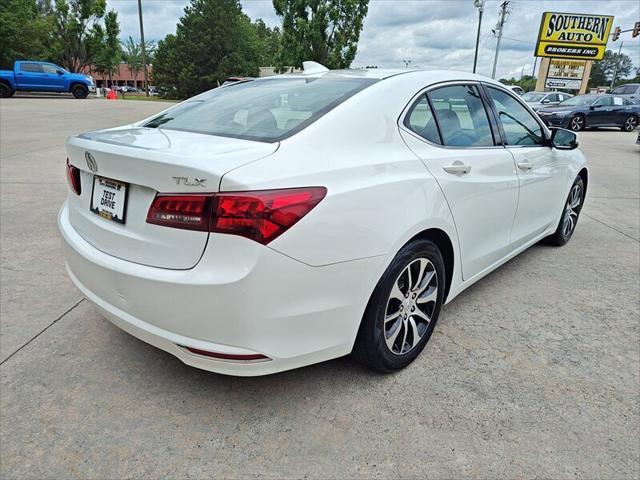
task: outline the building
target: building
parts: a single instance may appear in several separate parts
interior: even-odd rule
[[[93,78],[95,83],[98,88],[113,86],[130,86],[140,88],[144,88],[144,77],[142,69],[135,77],[130,70],[128,64],[124,63],[120,63],[117,72],[114,72],[111,76],[112,80],[112,84],[109,83],[109,76],[96,73],[92,68],[87,70],[89,75]],[[152,65],[148,65],[148,80],[150,85],[153,85],[152,78]]]

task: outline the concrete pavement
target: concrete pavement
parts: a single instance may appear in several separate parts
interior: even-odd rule
[[[167,104],[95,100],[13,98],[0,101],[0,318],[0,478],[154,478],[161,477],[354,478],[568,477],[634,479],[640,475],[640,279],[640,154],[634,135],[613,130],[582,132],[579,139],[592,167],[589,197],[572,241],[562,249],[536,245],[475,285],[443,309],[437,329],[424,353],[407,370],[387,376],[367,372],[347,358],[263,378],[231,378],[196,370],[124,333],[102,318],[66,278],[54,217],[66,194],[64,139],[72,133],[132,122],[163,109]]]

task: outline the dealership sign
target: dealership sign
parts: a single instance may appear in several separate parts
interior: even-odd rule
[[[582,60],[560,59],[554,58],[551,59],[545,83],[545,87],[550,88],[558,88],[574,90],[579,90],[585,73],[586,61]]]
[[[577,14],[552,12],[543,12],[535,53],[536,56],[572,59],[593,60],[602,60],[614,17],[603,15]]]

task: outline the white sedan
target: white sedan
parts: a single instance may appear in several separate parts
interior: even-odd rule
[[[432,334],[442,305],[452,301],[460,292],[539,240],[562,246],[572,237],[585,196],[589,173],[573,132],[547,128],[519,97],[499,83],[478,75],[446,71],[390,70],[329,71],[317,64],[305,63],[305,72],[241,82],[204,93],[152,117],[131,125],[78,135],[67,140],[70,193],[58,216],[69,275],[80,290],[113,323],[133,335],[172,354],[189,365],[219,373],[246,376],[268,374],[350,354],[377,371],[389,372],[405,367],[420,354]]]

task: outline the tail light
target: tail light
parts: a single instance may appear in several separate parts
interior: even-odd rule
[[[70,164],[68,158],[66,162],[66,167],[67,177],[69,185],[73,192],[77,195],[81,194],[80,170],[76,167]]]
[[[290,228],[314,208],[326,196],[326,187],[305,187],[288,189],[224,193],[205,195],[170,195],[158,194],[151,205],[147,217],[148,223],[176,228],[231,234],[242,236],[266,245]]]

